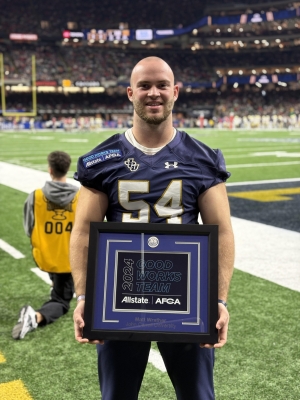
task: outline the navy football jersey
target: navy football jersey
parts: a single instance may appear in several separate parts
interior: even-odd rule
[[[116,222],[171,223],[193,224],[198,223],[198,207],[197,202],[198,196],[212,186],[225,181],[231,175],[226,170],[223,156],[221,150],[214,150],[182,131],[177,131],[174,139],[154,155],[147,155],[134,146],[126,139],[125,134],[115,134],[78,160],[77,171],[73,177],[83,185],[98,190],[107,194],[109,202],[106,216],[107,220]]]

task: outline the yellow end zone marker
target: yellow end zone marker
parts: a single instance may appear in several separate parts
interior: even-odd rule
[[[17,380],[9,382],[0,384],[0,396],[1,400],[13,400],[11,399],[20,400],[33,400],[26,388],[21,380]]]
[[[0,363],[2,363],[6,362],[6,360],[3,354],[0,352]]]
[[[285,188],[281,189],[259,190],[255,191],[235,192],[228,193],[228,196],[242,198],[262,202],[268,202],[285,201],[292,200],[292,195],[300,194],[300,188]]]

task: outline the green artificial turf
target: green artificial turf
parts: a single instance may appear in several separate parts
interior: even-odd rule
[[[0,249],[0,310],[0,399],[2,384],[21,379],[33,400],[100,400],[96,362],[96,348],[91,345],[79,345],[74,338],[72,316],[76,301],[72,302],[70,312],[55,323],[30,333],[22,341],[14,341],[11,337],[11,331],[18,318],[19,308],[25,304],[38,308],[49,296],[49,286],[29,270],[35,266],[31,254],[29,238],[25,236],[22,223],[23,204],[28,194],[0,185],[0,238],[24,254],[25,258],[15,259]],[[225,347],[216,351],[215,386],[217,400],[298,400],[300,391],[299,382],[300,359],[299,336],[299,315],[300,293],[240,271],[235,270],[232,281],[229,304],[231,318],[228,342]],[[232,174],[229,182],[238,182],[299,177],[299,164],[293,163],[299,161],[299,157],[292,157],[288,154],[300,152],[300,135],[287,131],[276,132],[242,131],[209,131],[191,130],[191,134],[209,145],[223,150],[228,167]],[[73,161],[69,177],[75,170],[78,156],[88,151],[110,135],[112,130],[100,133],[28,132],[0,132],[0,161],[16,164],[47,171],[46,157],[51,150],[64,150],[71,154]],[[167,375],[149,364],[146,371],[139,399],[144,400],[175,400],[174,391]],[[229,168],[230,166],[259,163],[270,164],[265,166]],[[10,400],[25,399],[16,393]],[[255,153],[273,153],[268,155],[252,155]],[[270,165],[283,162],[287,164]]]

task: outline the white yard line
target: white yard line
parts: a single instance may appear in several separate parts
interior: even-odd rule
[[[267,280],[295,291],[300,291],[300,233],[260,223],[232,217],[233,228],[235,235],[236,251],[235,268],[253,275]]]
[[[258,184],[278,183],[300,182],[300,178],[290,178],[286,179],[280,179],[270,180],[252,181],[238,182],[226,183],[226,186],[242,186]]]
[[[25,258],[25,255],[24,255],[19,251],[12,246],[6,242],[4,240],[0,239],[0,248],[4,251],[10,255],[14,258],[16,259],[20,259]]]
[[[266,167],[273,166],[292,165],[296,165],[300,164],[300,161],[288,161],[286,162],[278,162],[260,163],[256,163],[242,164],[238,164],[228,165],[226,166],[228,170],[235,168],[244,168],[261,167],[268,166]]]
[[[166,372],[166,368],[163,360],[160,353],[156,350],[152,349],[150,349],[149,357],[148,361],[152,364],[158,369],[163,372]]]
[[[3,162],[0,162],[0,184],[1,184],[26,193],[30,193],[36,189],[44,186],[46,180],[50,180],[50,177],[48,173],[17,165],[7,163]],[[67,178],[67,182],[68,182],[76,186],[80,186],[79,182],[78,182],[73,179]]]
[[[48,273],[39,269],[38,267],[34,267],[36,268],[31,268],[31,271],[34,273],[46,283],[50,285],[52,285],[52,282],[50,278]]]

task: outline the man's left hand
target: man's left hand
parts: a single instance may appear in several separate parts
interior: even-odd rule
[[[201,342],[200,347],[205,348],[220,348],[224,346],[227,341],[227,337],[229,321],[229,314],[227,309],[223,304],[219,303],[218,306],[219,318],[216,324],[216,328],[218,329],[218,343],[214,344],[206,344],[202,343]]]

